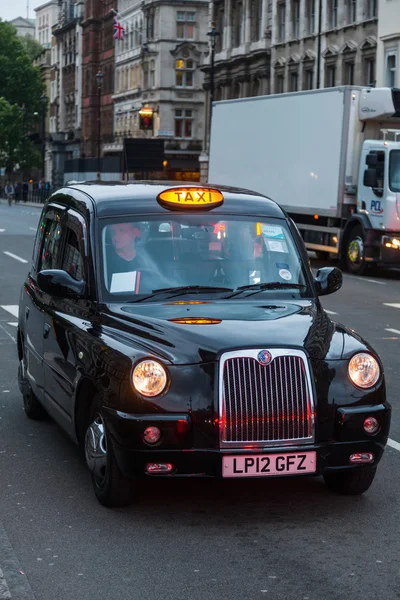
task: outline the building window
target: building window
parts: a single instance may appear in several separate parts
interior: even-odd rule
[[[367,18],[372,19],[370,18],[375,18],[377,15],[377,0],[366,0],[366,4],[367,4],[366,8]]]
[[[337,26],[338,5],[338,0],[330,0],[329,7],[329,25],[327,25],[331,28],[336,28]]]
[[[326,71],[326,86],[324,87],[335,87],[336,83],[335,84],[336,78],[336,66],[334,65],[328,65]]]
[[[386,53],[386,70],[385,68],[386,76],[386,87],[392,88],[396,87],[396,77],[397,59],[397,55],[396,51],[390,51]]]
[[[357,10],[357,0],[347,0],[347,24],[351,24],[356,22]]]
[[[254,42],[259,40],[263,38],[262,29],[262,0],[252,0],[251,7],[251,40]]]
[[[276,75],[276,93],[279,94],[283,93],[284,91],[284,75],[280,73]]]
[[[175,137],[180,138],[192,138],[193,111],[189,109],[175,109]]]
[[[313,34],[315,30],[315,0],[307,0],[307,33],[309,34]]]
[[[193,87],[194,73],[194,63],[192,59],[176,59],[176,87]]]
[[[216,46],[215,50],[217,53],[221,51],[223,46],[223,37],[225,17],[224,4],[224,0],[218,4],[216,3],[215,7],[217,27],[217,31],[221,33],[216,40]]]
[[[292,5],[292,34],[294,39],[298,39],[300,36],[300,0],[293,0]]]
[[[354,62],[346,62],[345,65],[345,85],[354,85],[354,72],[355,66]]]
[[[290,91],[293,92],[294,92],[298,91],[298,73],[296,72],[291,72],[290,75]]]
[[[152,60],[150,62],[150,87],[153,88],[155,87],[155,62],[156,61]]]
[[[278,6],[278,41],[281,42],[285,41],[285,18],[286,10],[285,3],[279,3]]]
[[[243,44],[244,40],[244,27],[245,21],[243,11],[243,5],[242,1],[238,0],[232,0],[232,21],[233,29],[232,34],[233,46],[237,47]]]
[[[146,39],[151,41],[154,37],[154,17],[155,17],[154,13],[154,9],[150,9],[147,14],[146,29]]]
[[[313,88],[313,70],[311,69],[306,69],[304,73],[303,89],[306,90],[312,90]]]
[[[375,85],[375,59],[373,58],[366,58],[364,68],[365,72],[364,77],[365,75],[365,81],[367,86],[374,87]]]
[[[178,11],[176,17],[177,35],[177,39],[192,40],[194,39],[196,12]]]
[[[143,65],[143,88],[146,89],[149,87],[149,63],[147,62],[146,61]]]
[[[236,82],[233,88],[233,93],[232,98],[240,98],[241,96],[241,86],[239,82]]]
[[[259,96],[261,88],[260,81],[257,77],[256,79],[254,79],[252,86],[252,96]]]

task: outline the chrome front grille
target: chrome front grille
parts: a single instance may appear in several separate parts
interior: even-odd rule
[[[259,350],[250,350],[226,353],[222,358],[220,369],[220,419],[221,445],[236,447],[250,444],[255,445],[287,445],[314,441],[314,410],[311,383],[307,360],[303,352],[295,350],[274,350],[268,349],[273,358],[269,365],[264,366],[257,361]]]

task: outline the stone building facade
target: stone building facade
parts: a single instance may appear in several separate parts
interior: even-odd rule
[[[377,62],[377,86],[400,87],[400,4],[398,0],[379,0],[378,13],[378,39]]]
[[[125,29],[124,40],[115,43],[114,136],[113,143],[103,146],[106,153],[121,152],[124,137],[152,137],[165,139],[167,175],[174,179],[197,178],[199,170],[198,157],[201,150],[204,127],[204,111],[205,93],[203,87],[204,75],[200,68],[207,50],[207,38],[209,5],[208,0],[187,0],[173,3],[169,0],[146,0],[142,1],[118,0],[118,16]],[[153,131],[140,130],[139,112],[145,105],[153,110]]]
[[[217,0],[212,6],[212,17],[220,34],[215,56],[215,100],[304,90],[348,84],[361,85],[374,85],[377,35],[377,0],[322,0],[321,20],[319,16],[319,2],[315,0]],[[206,86],[209,82],[210,68],[206,66]]]
[[[52,30],[58,19],[58,15],[59,9],[58,4],[58,0],[51,0],[43,4],[34,9],[36,14],[35,25],[35,39],[45,48],[50,48],[51,44]]]
[[[117,0],[84,0],[84,18],[82,24],[82,62],[83,74],[82,97],[82,130],[81,153],[82,158],[97,157],[99,129],[98,124],[98,116],[100,113],[100,152],[104,143],[112,141],[113,137],[114,112],[113,105],[114,77],[114,55],[113,20],[117,5]],[[99,92],[96,75],[100,70],[103,75],[102,85]]]

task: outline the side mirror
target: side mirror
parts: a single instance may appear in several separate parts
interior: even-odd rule
[[[376,167],[378,163],[378,156],[375,152],[374,154],[371,153],[366,156],[366,163],[368,167]]]
[[[336,267],[325,267],[318,270],[316,276],[314,280],[316,287],[318,296],[328,295],[333,293],[337,291],[341,288],[343,282],[343,278],[341,270]]]
[[[364,171],[363,185],[366,187],[376,188],[378,187],[377,170],[373,168],[369,168]]]
[[[70,274],[63,270],[53,269],[40,271],[37,276],[37,282],[41,290],[51,295],[62,298],[76,299],[85,297],[86,291],[86,283],[83,281],[76,281]]]

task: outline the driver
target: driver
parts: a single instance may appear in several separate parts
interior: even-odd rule
[[[131,272],[135,271],[140,267],[136,249],[136,240],[141,238],[141,232],[135,223],[124,222],[126,223],[118,223],[111,225],[111,238],[113,249],[113,253],[108,260],[109,268],[112,273]]]

